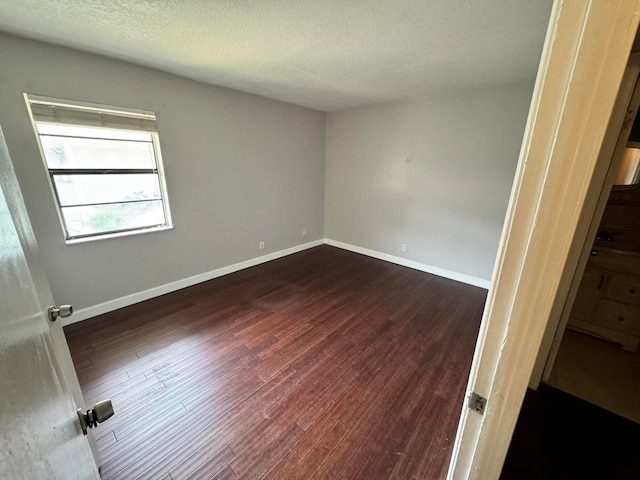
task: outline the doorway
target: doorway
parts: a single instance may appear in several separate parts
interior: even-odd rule
[[[613,188],[609,195],[576,297],[554,364],[546,383],[640,424],[640,355],[637,350],[640,340],[640,189],[636,186],[625,190]]]
[[[608,171],[600,187],[599,200],[592,210],[585,208],[584,216],[591,215],[584,224],[589,224],[588,231],[573,278],[542,378],[543,382],[640,424],[640,274],[640,115],[636,115],[640,104],[640,85],[637,81],[640,62],[637,54],[632,53],[606,135],[612,146],[607,150],[607,138],[603,144],[599,163],[606,164]],[[573,249],[580,252],[580,246],[574,245]],[[639,42],[636,35],[636,51]]]

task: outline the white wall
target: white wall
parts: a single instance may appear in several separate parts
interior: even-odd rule
[[[326,142],[325,236],[329,239],[399,257],[431,267],[487,281],[490,279],[513,180],[533,88],[533,80],[477,90],[444,94],[433,98],[391,103],[327,114]],[[407,252],[401,252],[402,243],[407,244]]]
[[[227,89],[213,87],[154,70],[46,44],[0,34],[0,119],[41,251],[41,255],[57,302],[71,304],[80,309],[323,237],[325,114],[315,111]],[[65,243],[23,97],[23,92],[125,107],[156,110],[170,203],[175,228],[169,231],[70,245]],[[264,251],[257,250],[260,239],[267,243]],[[308,236],[301,237],[302,228],[307,228]]]
[[[0,117],[56,300],[82,309],[325,237],[344,243],[405,259],[410,263],[486,281],[490,279],[530,101],[533,81],[326,114],[240,92],[211,86],[146,68],[0,33]],[[156,111],[174,224],[171,231],[66,245],[23,99],[22,92]],[[260,239],[266,242],[266,250],[257,249]],[[407,253],[399,250],[402,243],[408,244]],[[301,229],[306,228],[309,236],[301,237]]]

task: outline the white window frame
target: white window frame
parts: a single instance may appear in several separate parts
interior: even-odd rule
[[[47,173],[48,181],[66,244],[72,244],[168,230],[173,228],[162,158],[160,149],[159,136],[155,126],[156,114],[152,111],[125,108],[56,98],[24,93],[24,97],[29,115],[40,152],[42,161]],[[78,235],[70,235],[62,211],[62,207],[53,178],[58,171],[49,167],[46,160],[40,136],[37,127],[37,123],[45,123],[73,126],[81,125],[73,122],[37,120],[32,109],[32,104],[44,105],[75,110],[80,114],[85,113],[90,116],[104,115],[108,117],[112,115],[122,117],[133,122],[139,122],[139,126],[134,127],[91,124],[91,120],[85,125],[94,128],[128,130],[143,132],[151,135],[155,165],[156,169],[139,169],[157,176],[165,222],[161,224],[144,227],[139,227]],[[96,169],[95,175],[106,174],[119,170],[130,170],[132,169]]]

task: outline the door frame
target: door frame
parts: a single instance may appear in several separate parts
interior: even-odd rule
[[[569,319],[593,245],[593,241],[599,228],[613,183],[622,160],[628,138],[640,105],[640,84],[638,80],[640,73],[640,53],[631,53],[621,84],[607,129],[575,236],[552,310],[548,326],[546,330],[528,388],[537,389],[541,381],[548,381],[550,377],[564,333],[567,327]]]
[[[553,7],[526,127],[517,170],[467,388],[467,398],[474,392],[487,399],[483,414],[463,406],[448,475],[449,479],[490,479],[499,477],[525,394],[573,244],[597,165],[598,157],[637,30],[640,12],[640,0],[609,2],[605,0],[556,1]]]

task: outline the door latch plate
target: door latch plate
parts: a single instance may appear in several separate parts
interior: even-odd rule
[[[486,406],[487,400],[486,398],[481,396],[473,391],[469,397],[468,407],[473,410],[481,414],[483,414]]]

